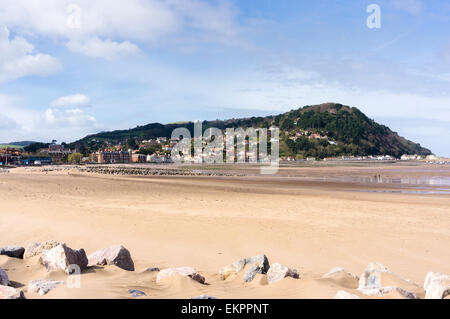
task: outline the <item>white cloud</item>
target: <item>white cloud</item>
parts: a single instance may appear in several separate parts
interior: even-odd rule
[[[90,127],[96,127],[97,123],[96,118],[92,116],[84,113],[84,111],[80,109],[71,109],[65,110],[55,109],[49,108],[44,111],[42,115],[42,119],[47,126],[47,127],[58,128],[64,128],[69,127],[73,130],[74,129],[82,129]]]
[[[50,106],[55,107],[85,107],[90,106],[91,100],[89,97],[83,94],[73,94],[75,95],[63,96],[51,102]]]
[[[104,58],[108,60],[114,59],[120,56],[130,55],[139,52],[140,50],[136,45],[126,41],[120,43],[109,40],[102,40],[96,37],[94,37],[86,41],[82,41],[72,40],[67,43],[67,48],[73,52],[84,54],[84,55],[97,58]]]
[[[3,24],[24,35],[35,35],[53,38],[67,44],[68,50],[94,57],[104,57],[109,59],[124,53],[129,54],[138,52],[137,43],[154,43],[158,40],[168,40],[171,35],[177,36],[185,41],[187,39],[186,32],[203,39],[207,38],[213,41],[231,43],[238,33],[236,18],[237,11],[229,1],[220,1],[216,6],[204,0],[135,0],[121,1],[99,0],[94,1],[86,0],[42,0],[38,1],[20,0],[11,1],[7,0],[0,0],[0,20]],[[74,28],[73,19],[75,13],[67,8],[74,3],[79,7],[79,28]]]
[[[14,126],[9,129],[0,126],[0,140],[8,142],[14,140],[27,140],[48,141],[55,139],[69,142],[99,131],[103,129],[103,125],[99,124],[94,116],[87,114],[81,109],[75,107],[67,109],[49,108],[45,110],[36,110],[22,107],[22,99],[12,96],[0,94],[0,113],[6,118],[7,122]]]
[[[423,6],[421,0],[392,0],[392,3],[395,8],[400,10],[405,11],[411,14],[416,15],[422,12]]]
[[[44,76],[56,73],[61,69],[61,64],[57,59],[49,55],[40,53],[34,54],[34,46],[22,37],[15,37],[11,40],[9,30],[5,27],[0,27],[0,83],[17,79],[22,77],[35,75]]]

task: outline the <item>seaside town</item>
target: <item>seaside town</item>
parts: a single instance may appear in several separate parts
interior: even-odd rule
[[[171,156],[172,149],[179,141],[179,139],[169,139],[165,137],[159,137],[155,139],[143,140],[139,142],[134,141],[125,143],[118,143],[115,145],[109,145],[94,152],[90,153],[80,149],[71,149],[65,143],[59,144],[54,140],[49,144],[36,143],[26,147],[13,145],[6,145],[0,146],[0,166],[33,166],[48,165],[71,164],[104,164],[135,163],[173,163],[174,161]],[[441,158],[434,155],[424,156],[413,154],[404,154],[399,158],[389,155],[349,156],[328,157],[321,159],[326,162],[359,161],[418,161],[429,163],[445,164],[450,162],[450,160],[445,158]],[[312,162],[320,160],[313,157],[301,158],[289,156],[281,156],[279,161],[292,163],[299,162]],[[245,142],[246,147],[245,151],[240,151],[236,157],[244,157],[247,163],[252,158],[257,155],[248,151],[248,139]],[[191,162],[196,163],[204,163],[205,159],[198,156],[185,155],[181,157],[185,163]],[[203,158],[221,150],[213,148],[209,153],[203,153]],[[46,146],[38,149],[35,145]],[[129,144],[133,144],[133,148],[129,148]],[[311,138],[319,138],[314,136]]]

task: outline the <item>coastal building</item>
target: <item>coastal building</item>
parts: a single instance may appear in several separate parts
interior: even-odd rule
[[[147,155],[146,160],[147,162],[154,163],[171,163],[172,161],[170,156],[161,154],[158,154],[154,153],[156,154]]]
[[[132,161],[132,152],[130,151],[100,151],[96,153],[95,154],[97,158],[97,162],[100,164],[111,163],[131,163]]]
[[[132,162],[135,163],[145,163],[147,159],[147,156],[142,154],[132,154]]]

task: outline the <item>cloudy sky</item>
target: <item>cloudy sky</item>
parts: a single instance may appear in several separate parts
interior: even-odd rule
[[[28,140],[71,142],[88,134],[105,130],[129,128],[153,122],[167,123],[184,120],[209,119],[275,114],[310,104],[336,102],[358,107],[370,117],[389,126],[400,134],[432,149],[436,154],[450,156],[450,2],[446,0],[373,0],[369,1],[325,0],[310,1],[288,0],[131,0],[123,1],[101,0],[0,0],[0,142]],[[369,28],[367,7],[374,2],[380,8],[381,28]]]

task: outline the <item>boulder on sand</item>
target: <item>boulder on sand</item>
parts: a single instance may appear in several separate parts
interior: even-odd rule
[[[450,276],[441,273],[435,272],[429,272],[426,276],[424,284],[425,296],[426,299],[443,299],[450,295]]]
[[[15,288],[6,286],[0,285],[0,299],[25,299],[25,297],[23,291]]]
[[[0,249],[0,255],[5,255],[9,257],[14,258],[23,259],[24,251],[25,253],[25,249],[24,247],[14,246],[9,246],[1,248]]]
[[[8,276],[5,271],[1,267],[0,269],[0,285],[8,286],[10,282],[9,281]]]
[[[88,256],[88,266],[91,267],[97,265],[114,265],[122,269],[129,271],[135,271],[134,263],[131,257],[129,250],[121,245],[116,245],[105,249],[97,251],[93,253]]]
[[[267,273],[267,279],[269,284],[279,281],[285,278],[286,277],[291,277],[297,279],[299,278],[299,275],[297,271],[288,267],[278,263],[273,263],[270,267]]]
[[[49,240],[41,243],[37,243],[37,242],[31,244],[26,248],[23,256],[25,259],[34,257],[35,256],[41,255],[44,251],[49,250],[59,245],[60,243],[53,240]]]
[[[206,283],[205,282],[205,278],[198,273],[194,268],[190,267],[181,267],[177,268],[170,268],[161,270],[158,274],[155,282],[159,282],[166,278],[178,275],[189,277],[198,282],[202,284]]]
[[[360,277],[358,290],[367,295],[372,296],[382,296],[388,294],[397,294],[401,297],[412,299],[419,299],[415,292],[422,290],[419,286],[406,279],[403,278],[392,272],[387,268],[380,264],[371,262]]]
[[[61,244],[51,249],[44,251],[41,256],[40,259],[41,264],[45,266],[46,270],[49,272],[58,270],[62,270],[68,274],[70,274],[74,271],[74,267],[78,265],[80,272],[87,268],[88,260],[84,249],[74,250],[68,247],[64,244]]]
[[[258,274],[266,274],[269,269],[269,262],[267,257],[263,254],[252,257],[241,259],[229,265],[222,268],[219,272],[219,274],[222,280],[225,280],[231,276],[236,274],[243,270],[246,265],[253,265],[246,273],[243,278],[244,281],[250,281]]]
[[[51,290],[55,288],[59,285],[64,283],[63,281],[47,280],[33,280],[28,283],[28,292],[39,293],[40,295],[44,295],[48,293]]]

